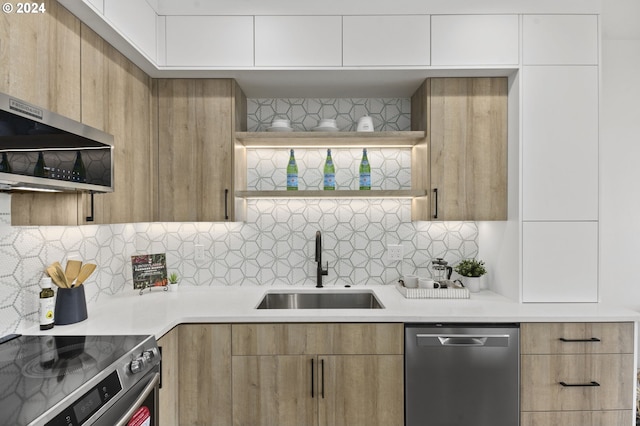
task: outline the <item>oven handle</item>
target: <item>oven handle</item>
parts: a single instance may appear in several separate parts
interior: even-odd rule
[[[160,379],[160,374],[156,372],[151,380],[144,389],[141,394],[136,400],[133,405],[114,426],[125,426],[138,409],[141,407],[145,400],[154,390],[159,383]]]

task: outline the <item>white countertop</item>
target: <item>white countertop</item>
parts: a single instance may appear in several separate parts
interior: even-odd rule
[[[90,335],[121,334],[152,334],[159,338],[175,326],[182,323],[300,322],[417,322],[423,323],[442,322],[598,322],[633,321],[640,320],[640,313],[629,309],[592,303],[532,304],[521,304],[488,291],[472,293],[470,299],[407,299],[392,285],[385,286],[329,287],[318,289],[311,287],[209,286],[205,287],[183,286],[176,292],[167,292],[157,289],[139,296],[138,291],[131,290],[100,300],[96,303],[88,306],[88,319],[78,323],[64,326],[59,325],[48,331],[40,331],[37,325],[26,330],[24,334]],[[326,292],[373,291],[385,309],[315,309],[259,310],[255,308],[267,291],[284,291]]]

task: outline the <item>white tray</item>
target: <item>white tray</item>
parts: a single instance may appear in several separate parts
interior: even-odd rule
[[[397,283],[396,287],[401,294],[406,298],[411,299],[468,299],[470,296],[470,291],[466,288],[456,288],[436,289],[414,288],[407,288]]]

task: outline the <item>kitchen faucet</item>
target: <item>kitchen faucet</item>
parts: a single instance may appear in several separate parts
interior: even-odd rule
[[[316,234],[315,249],[315,260],[317,263],[317,281],[316,288],[323,288],[322,279],[322,275],[328,275],[328,261],[326,268],[322,268],[322,249],[321,232],[317,230]]]

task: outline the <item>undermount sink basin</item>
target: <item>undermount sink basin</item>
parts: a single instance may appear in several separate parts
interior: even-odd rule
[[[336,293],[324,292],[281,292],[267,293],[256,308],[259,309],[382,309],[384,308],[373,292],[340,292]]]

